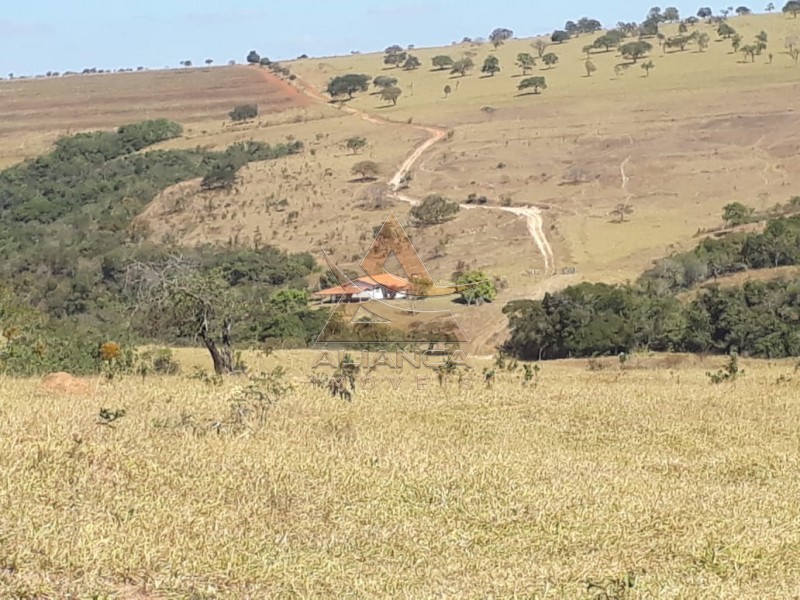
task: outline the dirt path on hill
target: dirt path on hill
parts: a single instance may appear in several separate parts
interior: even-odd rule
[[[472,209],[479,208],[489,210],[498,210],[525,218],[530,235],[544,259],[545,271],[548,275],[554,273],[555,263],[554,253],[545,233],[541,210],[537,207],[530,205],[523,207],[501,207],[460,204],[461,209]],[[425,153],[437,143],[446,137],[447,131],[437,127],[409,124],[408,126],[427,133],[430,137],[416,148],[401,165],[389,182],[390,189],[398,200],[414,205],[418,205],[421,201],[400,192],[399,189],[404,178]],[[294,83],[300,91],[309,97],[319,102],[329,103],[330,99],[311,84],[298,77]],[[339,108],[343,111],[360,117],[366,121],[378,125],[397,125],[397,123],[373,116],[365,112],[342,103]]]

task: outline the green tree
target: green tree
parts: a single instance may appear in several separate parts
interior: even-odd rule
[[[712,9],[708,7],[703,7],[698,10],[697,15],[699,18],[704,19],[708,19],[712,17],[713,13]]]
[[[255,50],[251,50],[248,54],[246,58],[246,61],[250,64],[259,64],[259,63],[261,59],[260,55]]]
[[[729,39],[736,34],[736,30],[727,22],[721,22],[717,30],[717,34],[724,39]]]
[[[382,89],[380,95],[381,99],[385,102],[391,102],[393,106],[396,106],[398,98],[402,95],[402,90],[398,87],[390,87]]]
[[[452,93],[452,89],[450,85],[445,85],[443,91],[445,98],[446,98]]]
[[[800,0],[788,0],[781,11],[787,14],[792,14],[795,19],[799,13],[800,15]]]
[[[537,76],[539,77],[531,77],[523,79],[518,85],[518,90],[522,91],[523,90],[532,89],[534,94],[539,94],[541,89],[542,90],[547,88],[546,80],[545,77]]]
[[[752,13],[751,9],[745,6],[738,6],[735,11],[738,16],[746,16],[751,14]]]
[[[647,77],[649,77],[649,74],[652,69],[656,67],[652,60],[647,61],[641,64],[641,68],[645,71]]]
[[[409,55],[403,64],[403,70],[414,70],[420,67],[421,63],[419,59],[415,56]]]
[[[344,143],[345,148],[354,154],[354,155],[367,146],[368,142],[366,137],[360,136],[353,136],[346,139]]]
[[[456,282],[456,286],[461,295],[462,300],[470,306],[474,304],[478,307],[485,302],[492,302],[496,297],[497,293],[495,284],[483,271],[475,270],[463,274]]]
[[[379,164],[373,161],[365,160],[367,161],[361,161],[355,164],[351,169],[352,174],[360,176],[360,181],[375,180],[380,173],[380,168]]]
[[[592,74],[597,71],[597,68],[595,64],[591,60],[587,58],[585,62],[584,61],[584,65],[587,75],[587,77],[591,77]]]
[[[408,55],[400,45],[393,45],[385,48],[384,64],[399,67],[406,61]]]
[[[560,44],[570,39],[570,35],[566,31],[560,30],[555,30],[551,35],[551,41],[554,43]]]
[[[428,226],[443,223],[454,218],[460,209],[459,205],[440,195],[428,195],[420,204],[413,207],[411,211],[411,215],[416,226]]]
[[[228,113],[232,121],[244,121],[256,118],[259,112],[257,105],[247,104],[237,106],[231,111]]]
[[[733,47],[734,52],[738,53],[742,43],[743,39],[741,35],[737,33],[737,34],[733,35],[731,39],[732,49]]]
[[[329,83],[326,90],[329,95],[334,98],[340,97],[346,95],[351,99],[357,91],[367,91],[372,77],[362,74],[348,74],[346,75],[334,77]]]
[[[490,42],[492,43],[495,48],[497,48],[503,44],[504,42],[513,37],[513,31],[509,29],[502,28],[498,28],[493,30],[489,37]]]
[[[454,74],[459,74],[463,77],[469,71],[474,68],[474,63],[471,58],[465,57],[455,62],[450,72]]]
[[[547,68],[551,68],[559,62],[559,58],[557,54],[551,52],[546,54],[542,58],[543,62],[549,67]]]
[[[707,33],[703,32],[698,34],[695,38],[700,52],[704,52],[708,48],[710,40],[710,36]]]
[[[754,209],[739,202],[734,202],[725,206],[723,210],[723,219],[729,227],[737,226],[748,223],[751,219],[754,212]]]
[[[452,68],[454,63],[453,59],[449,56],[445,55],[438,55],[432,58],[432,62],[433,66],[438,70],[444,70],[448,68]]]
[[[377,76],[373,81],[374,87],[379,88],[386,88],[391,87],[396,85],[398,81],[397,78],[388,76]]]
[[[638,59],[644,56],[652,50],[652,46],[648,41],[639,40],[641,41],[630,42],[625,44],[620,47],[620,52],[623,57],[631,59],[634,63],[638,61]]]
[[[529,53],[518,53],[516,60],[516,65],[523,71],[523,75],[527,75],[535,66],[535,58]]]
[[[213,59],[208,58],[204,61],[207,66],[208,66],[212,65],[214,61],[213,60]]]
[[[741,52],[745,54],[745,57],[750,56],[752,61],[755,62],[755,57],[760,51],[758,46],[753,44],[749,44],[741,47]]]
[[[490,75],[493,76],[501,70],[499,59],[493,55],[491,55],[486,58],[482,67],[481,71]]]
[[[669,7],[663,10],[663,17],[665,21],[670,22],[676,22],[680,20],[680,15],[679,10],[675,7]]]

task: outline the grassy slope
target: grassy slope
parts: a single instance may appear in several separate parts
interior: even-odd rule
[[[547,364],[535,389],[523,389],[517,378],[502,373],[492,390],[441,391],[432,376],[427,390],[417,391],[414,372],[405,369],[400,391],[358,395],[351,405],[304,385],[312,354],[281,352],[267,360],[247,356],[255,368],[283,363],[299,389],[274,408],[264,429],[241,434],[209,432],[207,424],[227,417],[234,381],[219,389],[183,379],[124,380],[101,384],[95,398],[62,398],[38,392],[34,381],[2,380],[0,464],[6,482],[0,489],[0,596],[115,593],[127,598],[272,596],[457,597],[584,597],[589,580],[609,586],[629,572],[636,576],[635,597],[704,598],[789,598],[799,585],[798,428],[800,422],[797,383],[775,384],[780,375],[796,378],[792,364],[745,363],[746,376],[734,385],[711,386],[703,373],[718,363],[677,365],[681,358],[643,360],[639,370],[588,372],[583,362]],[[95,425],[99,408],[127,408],[127,415],[112,428]],[[207,366],[207,356],[187,351],[181,360]]]

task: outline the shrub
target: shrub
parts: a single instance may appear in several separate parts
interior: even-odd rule
[[[236,107],[231,111],[229,113],[230,118],[234,121],[243,121],[253,119],[258,116],[258,109],[257,105],[249,104],[244,105],[240,105]]]
[[[440,224],[452,219],[460,210],[459,205],[440,195],[430,195],[424,199],[422,203],[412,208],[411,215],[418,226]]]

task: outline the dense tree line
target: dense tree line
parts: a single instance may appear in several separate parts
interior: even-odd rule
[[[510,337],[505,350],[521,358],[537,360],[617,354],[637,350],[725,353],[736,352],[751,356],[777,358],[800,355],[800,280],[755,282],[733,287],[712,286],[703,289],[689,302],[682,302],[675,294],[714,277],[747,269],[758,269],[800,264],[800,215],[770,219],[763,232],[734,233],[720,239],[706,238],[694,250],[661,260],[634,284],[619,286],[584,283],[544,297],[541,301],[526,300],[509,303],[503,310],[509,316]]]
[[[174,184],[194,178],[235,177],[236,171],[248,162],[275,159],[302,151],[302,143],[270,145],[259,142],[240,142],[219,153],[205,150],[147,150],[152,144],[178,136],[182,131],[177,123],[162,120],[122,126],[115,132],[82,133],[59,140],[51,153],[0,171],[0,360],[4,365],[37,365],[83,371],[95,364],[97,344],[108,339],[173,343],[191,340],[198,332],[180,328],[163,306],[146,305],[129,282],[130,265],[154,265],[179,255],[195,280],[217,286],[249,317],[233,324],[232,334],[240,340],[264,341],[274,338],[290,338],[302,346],[321,330],[320,316],[306,306],[308,278],[317,267],[309,254],[289,254],[267,245],[254,248],[182,248],[173,243],[153,244],[135,218],[159,192]],[[294,290],[305,300],[295,305],[281,304],[280,290]]]

